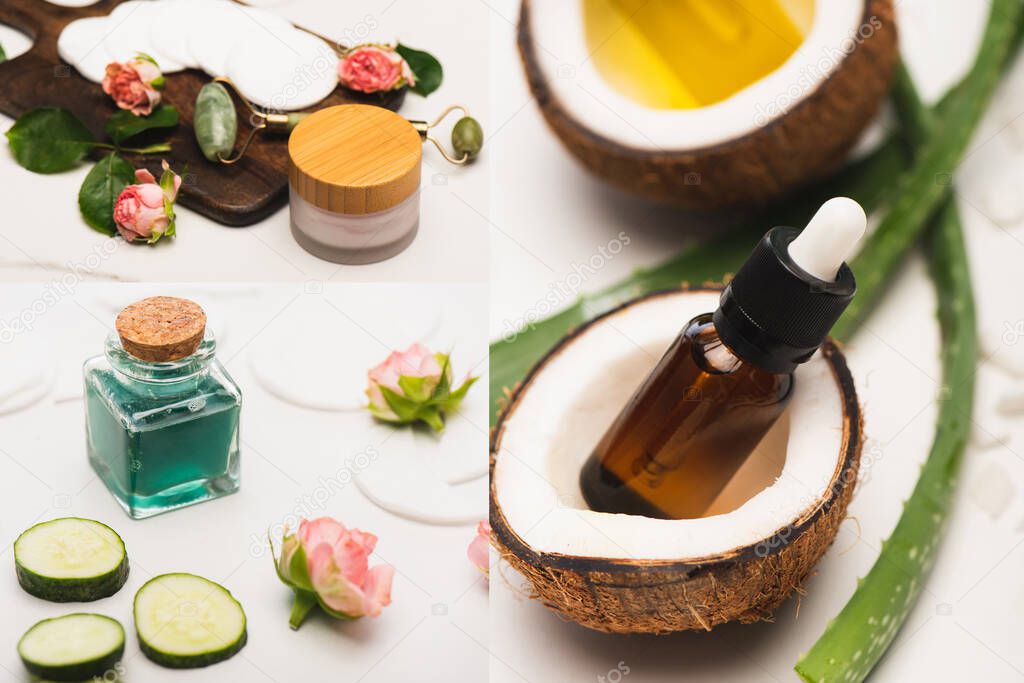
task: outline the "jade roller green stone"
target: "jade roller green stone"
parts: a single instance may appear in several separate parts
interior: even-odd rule
[[[196,100],[193,124],[196,139],[203,154],[210,161],[219,161],[231,155],[237,135],[237,113],[233,102],[226,88],[218,82],[210,82],[201,88]]]
[[[482,149],[484,134],[481,126],[476,119],[467,116],[460,119],[452,129],[452,144],[455,151],[460,157],[464,157],[468,161],[474,159]]]

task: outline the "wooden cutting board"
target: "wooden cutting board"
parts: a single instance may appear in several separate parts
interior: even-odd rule
[[[192,129],[194,103],[200,87],[211,79],[201,71],[188,70],[168,75],[162,101],[177,107],[182,118],[170,139],[172,151],[165,155],[141,156],[126,154],[126,158],[137,167],[146,167],[159,178],[161,158],[166,158],[174,170],[180,173],[187,168],[179,203],[220,223],[231,226],[245,226],[265,218],[287,202],[287,151],[285,137],[259,134],[242,161],[229,167],[207,161],[196,144]],[[35,42],[29,51],[0,65],[0,112],[14,118],[33,108],[45,106],[64,107],[78,116],[99,139],[105,139],[104,124],[116,107],[100,86],[87,80],[59,58],[56,43],[63,28],[74,19],[107,14],[123,0],[103,0],[86,7],[63,7],[44,0],[0,0],[0,21],[27,34]],[[376,104],[396,111],[404,99],[405,89],[383,96],[363,95],[338,88],[318,108],[353,102]],[[239,112],[239,142],[249,132],[247,111],[236,101]]]

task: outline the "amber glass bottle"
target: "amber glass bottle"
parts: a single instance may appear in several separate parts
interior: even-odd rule
[[[852,272],[843,262],[863,233],[867,219],[854,201],[839,197],[826,203],[802,233],[792,228],[775,228],[764,236],[723,294],[718,309],[691,320],[611,425],[580,472],[580,488],[591,510],[676,519],[701,517],[782,413],[794,387],[794,370],[813,355],[854,295],[856,286]]]
[[[584,495],[592,509],[627,513],[660,518],[690,518],[701,517],[782,412],[793,387],[793,374],[774,374],[742,360],[722,342],[712,321],[712,314],[704,314],[692,320],[663,357],[599,443],[580,477]]]

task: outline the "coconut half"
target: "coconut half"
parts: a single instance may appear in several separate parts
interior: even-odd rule
[[[717,307],[719,290],[676,290],[649,295],[603,315],[564,338],[514,391],[494,430],[491,453],[491,536],[502,557],[529,580],[537,597],[551,609],[589,628],[611,632],[664,632],[709,628],[728,621],[748,622],[766,618],[806,578],[835,537],[854,489],[862,442],[861,415],[851,375],[839,348],[831,341],[797,371],[794,393],[784,414],[712,506],[711,515],[699,519],[671,520],[590,511],[579,492],[578,472],[612,420],[688,319]]]
[[[586,37],[586,3],[581,0],[554,2],[523,0],[518,31],[518,44],[528,83],[548,124],[573,155],[598,176],[623,189],[651,199],[702,209],[765,203],[839,166],[886,96],[898,51],[892,0],[815,0],[813,18],[802,43],[779,67],[721,101],[703,107],[680,109],[651,108],[631,99],[610,84],[595,65],[594,48]]]

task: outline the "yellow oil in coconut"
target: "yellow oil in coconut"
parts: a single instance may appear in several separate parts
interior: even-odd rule
[[[685,109],[702,107],[724,100],[777,69],[798,49],[810,29],[814,12],[814,0],[581,0],[588,48],[596,68],[612,87],[631,99],[648,107],[662,109]]]

